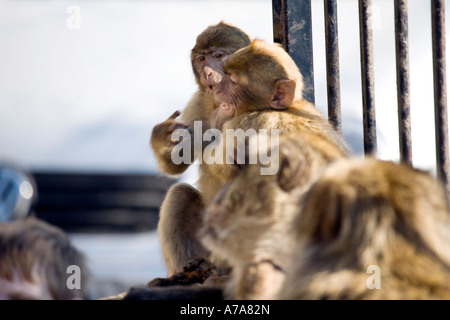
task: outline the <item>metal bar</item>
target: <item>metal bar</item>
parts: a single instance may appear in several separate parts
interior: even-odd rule
[[[412,153],[411,130],[410,103],[409,72],[409,59],[408,36],[408,0],[394,0],[395,22],[396,59],[397,79],[397,90],[398,112],[399,136],[400,157],[401,161],[412,165]]]
[[[336,129],[340,133],[342,133],[341,118],[341,105],[340,86],[339,63],[338,29],[337,8],[337,4],[336,0],[324,0],[325,33],[326,49],[326,59],[327,81],[328,114],[329,121]]]
[[[376,156],[377,149],[376,126],[374,95],[374,77],[373,54],[373,39],[370,13],[372,0],[359,0],[360,39],[361,63],[362,94],[363,100],[363,113],[364,135],[364,151],[366,155],[371,155]]]
[[[448,173],[449,165],[448,140],[447,98],[446,91],[446,62],[445,57],[446,53],[445,42],[445,15],[444,0],[431,0],[432,22],[432,35],[433,57],[434,89],[435,111],[435,121],[436,151],[437,175],[448,187],[449,181]]]
[[[313,54],[312,33],[311,8],[311,0],[272,0],[273,27],[274,41],[282,44],[298,66],[304,78],[304,91],[303,95],[305,100],[315,103],[314,88]]]

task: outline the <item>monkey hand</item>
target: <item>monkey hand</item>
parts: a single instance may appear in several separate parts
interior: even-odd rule
[[[188,166],[188,164],[183,164],[177,165],[172,162],[171,154],[173,149],[180,141],[179,139],[175,139],[176,135],[176,130],[182,129],[186,130],[192,136],[192,131],[187,123],[175,119],[181,114],[180,111],[175,111],[168,119],[158,124],[153,128],[150,140],[150,143],[159,165],[164,172],[171,174],[179,174],[185,170]]]
[[[172,147],[180,142],[178,139],[174,139],[172,134],[173,134],[175,130],[180,129],[187,129],[190,133],[189,125],[182,121],[175,119],[180,115],[180,111],[175,111],[168,119],[161,123],[155,126],[152,131],[150,143],[155,152],[161,148],[168,147]]]

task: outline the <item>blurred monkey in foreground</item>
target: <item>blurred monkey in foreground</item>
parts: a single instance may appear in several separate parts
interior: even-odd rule
[[[289,230],[299,210],[299,204],[308,188],[320,175],[326,165],[337,159],[343,158],[339,147],[327,140],[311,133],[301,135],[293,134],[280,137],[280,143],[272,147],[271,152],[280,154],[272,161],[278,161],[278,173],[271,175],[261,175],[262,163],[240,165],[236,166],[238,171],[236,177],[219,192],[212,203],[206,210],[200,235],[204,245],[222,259],[228,261],[232,268],[230,280],[225,284],[225,299],[274,299],[285,277],[285,269],[288,265],[292,254],[293,242]]]
[[[10,222],[0,223],[0,300],[55,300],[84,299],[88,298],[86,286],[90,274],[84,254],[74,247],[69,237],[59,228],[39,219],[32,217],[28,217]],[[79,277],[79,283],[76,278],[78,272]],[[72,273],[74,281],[72,282]]]
[[[441,184],[427,173],[403,164],[367,158],[367,159],[340,160],[330,165],[307,194],[303,209],[293,224],[297,247],[283,287],[279,299],[450,299],[450,226],[447,193]]]

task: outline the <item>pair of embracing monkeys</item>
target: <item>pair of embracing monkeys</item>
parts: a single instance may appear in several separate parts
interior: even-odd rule
[[[205,29],[198,37],[191,53],[192,68],[199,88],[182,113],[177,111],[165,121],[154,127],[150,143],[162,172],[179,176],[195,159],[199,160],[198,189],[185,183],[178,183],[170,188],[161,206],[158,229],[163,256],[169,276],[179,273],[195,258],[202,257],[212,262],[219,272],[219,278],[206,280],[204,285],[223,285],[226,299],[450,299],[450,225],[447,192],[443,185],[429,174],[406,165],[367,156],[363,159],[352,157],[345,142],[313,104],[303,99],[303,81],[299,69],[282,46],[252,39],[240,29],[222,21]],[[179,129],[190,131],[192,139],[185,141],[194,148],[194,135],[204,133],[211,128],[224,133],[228,130],[277,130],[277,141],[268,141],[256,134],[242,142],[227,141],[227,135],[201,146],[202,151],[214,145],[214,153],[192,152],[190,161],[174,163],[173,152],[180,143],[172,134]],[[262,152],[273,155],[277,170],[271,174],[261,174],[269,164],[248,159],[257,159]],[[207,161],[211,154],[223,156],[223,162]],[[201,121],[202,132],[194,133],[195,121]],[[243,145],[245,161],[237,161]],[[231,143],[235,148],[225,148]]]

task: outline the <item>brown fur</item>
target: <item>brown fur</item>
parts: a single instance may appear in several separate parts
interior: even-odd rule
[[[414,169],[407,165],[368,158],[367,159],[342,160],[330,165],[308,193],[304,208],[293,224],[297,245],[292,266],[288,272],[286,281],[278,298],[287,299],[450,299],[450,226],[447,194],[442,185],[427,173]],[[369,266],[379,266],[380,288],[369,289],[368,284],[374,280]]]
[[[222,150],[224,163],[228,163],[242,147],[237,145],[229,151],[226,133],[228,129],[241,129],[245,131],[252,129],[257,132],[262,129],[278,130],[281,139],[288,134],[287,140],[298,140],[297,144],[285,141],[283,146],[293,144],[292,148],[296,151],[280,160],[280,172],[268,177],[262,176],[260,172],[261,166],[253,166],[245,171],[245,178],[232,183],[229,191],[220,191],[213,203],[207,210],[204,229],[200,232],[204,246],[211,250],[214,261],[227,261],[233,269],[233,277],[227,290],[230,297],[246,298],[267,297],[258,286],[267,287],[258,280],[255,285],[246,286],[255,290],[239,289],[250,265],[254,266],[255,279],[265,279],[259,275],[261,269],[266,270],[267,265],[259,262],[267,259],[278,265],[285,266],[285,251],[272,248],[270,242],[280,244],[280,230],[289,225],[297,209],[286,210],[285,204],[289,206],[293,195],[300,196],[323,168],[330,160],[349,156],[346,143],[316,108],[312,104],[301,98],[303,82],[299,69],[280,45],[267,43],[261,40],[254,40],[252,44],[238,51],[227,60],[225,67],[227,74],[217,86],[215,92],[217,98],[232,106],[236,110],[234,116],[222,125],[222,139],[216,143],[217,150]],[[288,183],[297,191],[286,194],[280,191],[280,187],[265,188],[263,184],[272,182],[281,183],[289,175],[283,165],[294,161],[301,156],[301,179]],[[234,180],[238,166],[213,163],[206,167],[214,177],[224,183]],[[249,137],[249,142],[244,144],[246,154],[251,147],[258,146],[257,154],[261,149],[264,154],[271,144],[259,145],[257,139]],[[225,222],[216,223],[216,210],[219,217],[223,215]],[[268,215],[270,223],[266,220],[258,221],[262,214]],[[234,204],[235,199],[245,199],[245,203]],[[276,145],[272,153],[281,152]],[[256,219],[251,213],[260,211]],[[224,197],[231,200],[227,200],[221,205]],[[274,268],[274,274],[278,273],[278,269]],[[232,230],[240,230],[236,234]],[[283,200],[279,203],[277,197]],[[258,252],[263,252],[262,257]]]
[[[175,119],[180,115],[179,111],[175,113],[165,121],[157,125],[153,129],[150,143],[159,166],[163,172],[172,175],[178,175],[184,172],[191,164],[173,164],[171,156],[172,150],[178,143],[171,140],[172,132],[179,128],[193,130],[195,121],[201,121],[203,133],[211,127],[214,110],[218,108],[219,104],[215,99],[212,90],[208,89],[207,85],[214,85],[214,81],[219,81],[223,70],[223,65],[225,58],[237,50],[250,43],[250,38],[240,29],[224,22],[220,22],[205,29],[197,38],[196,43],[191,53],[192,66],[199,89],[193,96],[181,114],[181,120]],[[199,216],[204,206],[224,184],[212,177],[209,171],[205,170],[205,164],[200,164],[199,173],[198,189],[186,184],[177,184],[171,187],[166,196],[161,207],[158,228],[163,256],[169,275],[181,272],[190,259],[201,256],[206,258],[209,254],[198,241],[196,234],[200,220]],[[196,60],[198,55],[207,54],[211,51],[218,50],[224,54],[224,58],[214,60],[211,65],[205,64]],[[214,67],[212,79],[205,74],[205,66]],[[196,155],[192,152],[192,164]]]
[[[321,173],[325,166],[343,156],[339,147],[314,132],[305,132],[304,135],[292,134],[281,137],[279,145],[275,145],[270,152],[279,154],[279,171],[274,175],[260,175],[261,164],[249,164],[238,170],[236,177],[218,193],[213,203],[208,207],[204,216],[203,227],[200,233],[204,245],[222,259],[227,260],[232,267],[232,278],[226,286],[226,298],[231,299],[273,299],[282,283],[285,269],[289,262],[293,243],[288,231],[299,209],[299,200]]]
[[[238,76],[241,85],[246,85],[248,93],[253,94],[257,100],[245,101],[250,103],[250,109],[254,110],[256,105],[260,109],[266,106],[271,97],[273,86],[275,81],[281,79],[290,79],[294,80],[296,84],[294,101],[299,101],[303,102],[303,77],[298,67],[289,55],[280,44],[276,43],[270,44],[262,40],[253,40],[249,46],[241,49],[231,56],[226,62],[225,67],[228,73],[233,72]],[[240,112],[246,112],[245,108],[242,106]],[[261,68],[262,64],[265,68]],[[245,98],[249,99],[249,95]]]
[[[177,128],[186,128],[193,129],[194,121],[202,121],[203,132],[210,128],[211,116],[214,110],[218,108],[219,104],[215,99],[212,91],[207,89],[201,81],[202,73],[202,69],[195,65],[195,58],[196,53],[205,51],[213,47],[226,49],[230,55],[234,52],[250,43],[250,38],[243,31],[236,27],[222,21],[216,25],[212,25],[207,28],[197,37],[196,44],[191,52],[191,62],[196,81],[198,85],[198,90],[193,96],[181,114],[181,120],[174,120],[181,113],[177,113],[176,117],[170,117],[165,121],[153,127],[150,143],[159,166],[163,172],[172,175],[178,175],[184,172],[189,166],[189,164],[174,164],[171,159],[171,154],[174,144],[170,138],[173,131]],[[222,70],[217,70],[217,72],[222,72]]]
[[[33,283],[39,281],[48,287],[53,299],[57,300],[76,299],[85,299],[87,291],[85,287],[90,276],[90,272],[84,254],[74,247],[69,237],[63,230],[40,219],[31,216],[26,218],[9,222],[0,222],[0,277],[12,282],[25,281]],[[68,289],[66,282],[68,277],[67,268],[72,265],[80,266],[81,273],[81,289]],[[35,279],[35,273],[39,275],[42,279]],[[14,279],[16,274],[20,279]]]
[[[261,129],[278,129],[280,135],[293,133],[309,135],[308,142],[312,144],[327,142],[336,146],[344,157],[349,155],[347,144],[315,106],[302,98],[303,81],[300,71],[293,60],[279,44],[270,44],[261,40],[253,40],[251,45],[239,50],[228,59],[225,65],[227,75],[217,87],[221,91],[219,97],[226,99],[228,103],[233,103],[236,110],[234,117],[222,124],[222,133],[229,129],[241,129],[245,131],[252,129],[257,131]],[[277,98],[277,81],[292,81],[295,91],[283,96],[285,107],[278,109],[271,108],[271,102]],[[207,167],[211,174],[224,183],[228,182],[232,178],[234,167],[220,164],[212,164]],[[220,142],[218,149],[223,149],[224,164],[231,155],[226,152],[226,134]],[[239,78],[239,85],[231,85],[226,78],[234,74]],[[313,140],[315,136],[319,138],[317,142]]]

